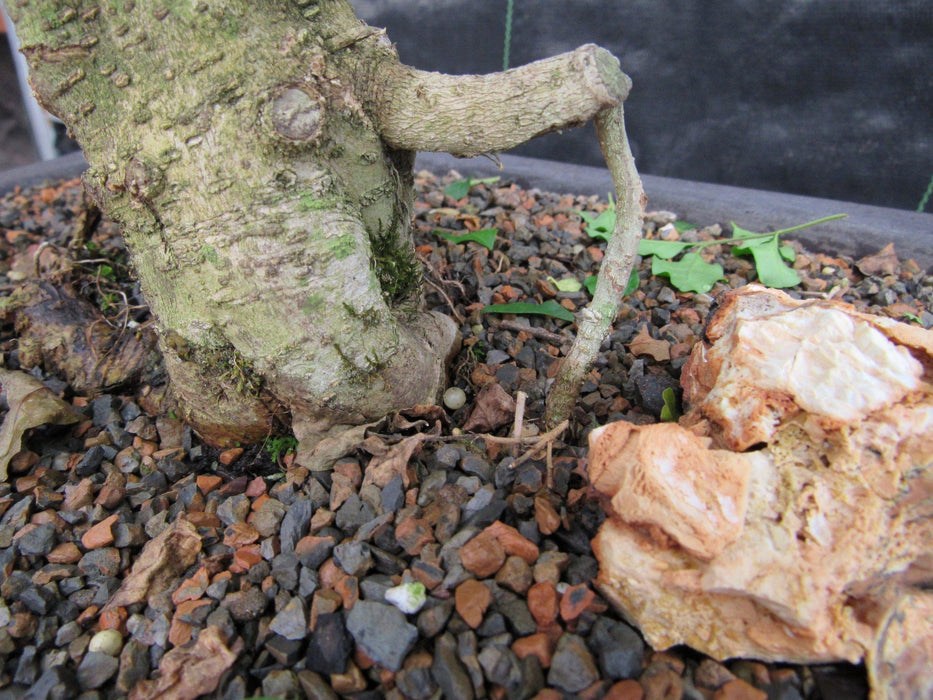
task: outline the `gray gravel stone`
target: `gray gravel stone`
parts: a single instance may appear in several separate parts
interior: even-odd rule
[[[361,577],[373,567],[373,557],[368,544],[356,541],[348,541],[336,546],[333,553],[335,563],[348,575]]]
[[[325,613],[317,616],[315,627],[310,637],[305,663],[305,668],[311,671],[330,674],[344,672],[349,658],[353,650],[353,640],[346,627],[343,615],[339,613]]]
[[[402,669],[396,676],[396,686],[406,698],[413,700],[427,700],[436,692],[438,685],[432,676],[430,668],[424,667],[416,667],[409,669]]]
[[[268,600],[259,588],[254,587],[244,591],[237,591],[229,594],[223,599],[222,604],[229,610],[231,615],[235,620],[240,621],[255,619],[261,615],[265,608]]]
[[[280,532],[281,552],[286,553],[293,552],[297,541],[308,534],[309,524],[314,511],[314,505],[310,499],[301,499],[295,501],[287,510],[281,522]]]
[[[337,511],[335,515],[335,524],[339,529],[348,534],[355,532],[358,528],[376,516],[375,512],[372,506],[362,501],[356,493],[350,495],[340,508]]]
[[[294,672],[284,669],[271,670],[262,681],[262,694],[267,697],[285,700],[295,699],[303,697],[299,685],[298,680]]]
[[[426,605],[418,615],[416,624],[422,636],[430,639],[438,634],[443,630],[453,611],[453,602],[449,600],[443,601],[430,597]]]
[[[580,636],[565,632],[558,641],[547,678],[548,683],[567,692],[578,692],[590,686],[599,679],[599,672],[593,659],[584,641]]]
[[[381,498],[381,504],[384,511],[393,513],[399,510],[404,506],[405,497],[405,493],[402,476],[397,474],[385,487],[382,491]]]
[[[48,668],[35,682],[23,697],[23,700],[65,700],[74,696],[76,679],[73,671],[62,664]]]
[[[484,675],[490,683],[504,687],[510,697],[518,695],[523,685],[522,668],[520,661],[516,655],[505,646],[490,645],[482,649],[478,656],[479,663],[482,668]]]
[[[104,548],[93,550],[84,555],[78,563],[78,567],[85,575],[92,576],[101,576],[114,577],[120,574],[121,568],[121,555],[118,549],[111,547]]]
[[[128,693],[141,681],[147,677],[150,669],[148,648],[135,640],[131,639],[123,646],[119,658],[119,666],[116,683],[116,688],[122,692]]]
[[[468,475],[474,475],[487,482],[492,479],[494,472],[494,466],[478,455],[470,453],[463,458],[460,469]]]
[[[350,612],[347,621],[347,627],[354,639],[375,662],[391,670],[397,671],[401,666],[402,662],[418,637],[418,629],[407,622],[403,613],[393,606],[376,602],[361,600],[356,603]]]
[[[474,689],[468,672],[460,660],[456,641],[450,633],[446,633],[437,638],[434,647],[434,656],[431,668],[431,672],[434,679],[443,692],[444,697],[470,700],[474,699]]]
[[[637,677],[641,670],[645,653],[645,645],[639,634],[627,624],[601,616],[594,624],[588,639],[590,649],[596,654],[599,667],[605,677],[616,679],[624,679]]]
[[[293,591],[298,587],[299,581],[299,571],[300,563],[297,557],[292,553],[282,553],[272,559],[272,575],[280,586],[286,590]]]
[[[32,645],[27,645],[20,650],[19,657],[16,664],[16,669],[13,678],[14,682],[21,685],[30,686],[35,682],[39,674],[38,658],[36,658],[37,650],[36,646]]]
[[[243,494],[237,494],[226,499],[218,506],[216,514],[225,525],[230,525],[236,522],[244,522],[250,511],[251,505],[249,498]]]
[[[46,523],[36,527],[20,537],[17,543],[18,548],[21,554],[28,556],[43,556],[49,553],[57,542],[57,531],[54,525],[50,523]]]
[[[280,612],[275,615],[270,624],[269,629],[273,632],[289,640],[297,640],[304,639],[308,634],[308,620],[307,611],[303,600],[298,597],[293,597]]]
[[[87,652],[78,667],[77,672],[78,682],[81,688],[94,690],[101,687],[105,684],[117,673],[119,665],[118,658],[102,652]]]

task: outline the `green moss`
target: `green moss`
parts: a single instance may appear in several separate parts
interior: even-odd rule
[[[354,253],[356,247],[354,238],[351,234],[346,234],[336,238],[328,240],[327,245],[328,250],[332,253],[337,260],[342,260],[348,257]]]
[[[317,211],[336,208],[339,204],[338,200],[331,198],[318,198],[308,192],[300,196],[299,202],[297,207],[299,211],[306,212]]]
[[[420,287],[422,273],[421,266],[408,242],[398,237],[392,229],[385,232],[381,231],[376,235],[371,237],[372,251],[372,264],[380,285],[383,297],[388,304],[394,306],[415,298]]]
[[[317,313],[324,307],[325,303],[324,295],[318,293],[314,293],[309,296],[302,304],[300,308],[305,314],[310,315]]]
[[[220,269],[226,266],[214,248],[210,245],[206,245],[201,248],[200,253],[204,260],[208,262],[216,268]]]

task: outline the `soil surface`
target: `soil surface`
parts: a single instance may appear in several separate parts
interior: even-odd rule
[[[755,280],[754,264],[718,244],[704,250],[723,265],[726,279],[704,294],[678,292],[641,262],[639,287],[628,299],[583,390],[570,430],[550,436],[539,426],[548,382],[572,341],[574,324],[551,317],[483,313],[488,304],[553,301],[572,313],[588,303],[587,290],[562,291],[596,273],[605,244],[588,236],[579,212],[600,213],[606,201],[520,189],[504,182],[476,185],[457,202],[441,189],[459,177],[420,173],[415,222],[417,253],[423,261],[427,304],[457,319],[464,345],[452,368],[447,406],[422,407],[387,418],[327,473],[295,466],[289,436],[221,453],[201,443],[165,400],[165,377],[152,346],[152,321],[131,275],[118,227],[89,209],[77,181],[11,194],[0,200],[0,310],[4,315],[0,347],[5,369],[27,371],[76,412],[71,423],[29,428],[0,493],[0,697],[241,697],[553,698],[854,698],[868,695],[864,670],[846,664],[804,668],[736,659],[721,664],[685,648],[653,652],[592,587],[598,568],[589,543],[605,516],[588,488],[585,443],[588,430],[612,420],[659,421],[667,387],[679,394],[679,373],[719,292]],[[839,297],[864,310],[932,326],[933,278],[891,255],[852,261],[796,248],[797,295]],[[653,212],[644,226],[649,238],[708,240],[723,235],[718,227],[689,231],[671,213]],[[493,249],[442,237],[497,228]]]

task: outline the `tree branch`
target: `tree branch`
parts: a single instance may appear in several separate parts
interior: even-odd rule
[[[601,148],[614,182],[617,202],[615,227],[608,243],[598,276],[596,287],[592,301],[582,312],[578,322],[578,332],[568,356],[563,361],[547,398],[546,424],[553,426],[569,418],[583,381],[594,361],[618,313],[635,258],[642,229],[646,199],[625,132],[623,108],[621,104],[602,111],[596,118],[595,123]]]
[[[583,124],[605,109],[622,103],[629,91],[632,82],[620,69],[618,60],[604,49],[589,43],[573,51],[507,71],[485,75],[454,76],[417,70],[394,61],[383,61],[375,78],[372,114],[377,118],[380,135],[392,147],[405,150],[442,151],[460,157],[469,157],[508,149],[537,136]]]

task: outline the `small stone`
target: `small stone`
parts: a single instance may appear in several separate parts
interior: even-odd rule
[[[93,526],[82,536],[81,541],[82,545],[87,549],[91,550],[106,547],[113,543],[114,539],[112,528],[119,518],[119,515],[115,513],[106,518]]]
[[[244,621],[258,618],[264,610],[267,604],[267,600],[261,590],[257,588],[250,588],[249,590],[232,592],[221,602],[230,612],[231,616],[238,621]]]
[[[369,601],[361,600],[354,605],[347,618],[347,627],[356,642],[373,661],[391,670],[397,671],[408,652],[415,642],[418,636],[417,628],[407,622],[402,612],[390,605]]]
[[[205,497],[220,486],[223,482],[222,477],[210,474],[199,474],[196,479],[196,483],[198,488]]]
[[[510,696],[518,695],[523,685],[522,663],[512,651],[505,647],[490,645],[482,649],[478,656],[478,660],[485,676],[491,683],[503,687]]]
[[[314,628],[310,636],[305,663],[305,668],[312,671],[323,673],[341,673],[345,672],[349,658],[353,650],[353,640],[348,632],[344,623],[343,615],[337,612],[319,614],[316,618]]]
[[[639,682],[644,690],[646,698],[653,700],[673,700],[681,698],[683,694],[683,678],[665,663],[650,663],[639,676]]]
[[[78,546],[73,542],[67,542],[55,546],[47,555],[47,560],[53,564],[75,564],[80,560],[83,554]]]
[[[109,510],[117,508],[126,495],[126,477],[118,471],[113,471],[108,475],[95,500],[95,504]]]
[[[737,677],[727,668],[721,664],[711,659],[704,659],[694,671],[694,682],[697,687],[713,690],[717,690],[726,683]]]
[[[506,554],[518,556],[525,560],[530,565],[534,565],[540,554],[538,546],[520,534],[517,529],[497,520],[488,526],[484,531],[492,536],[500,543]]]
[[[526,592],[533,583],[533,579],[531,567],[521,557],[515,556],[509,556],[494,578],[496,582],[505,587],[517,593],[522,594]]]
[[[74,696],[74,692],[77,681],[73,671],[63,665],[55,665],[46,670],[31,686],[23,700],[65,700]]]
[[[341,507],[336,511],[335,524],[347,534],[354,532],[361,526],[370,520],[376,515],[371,505],[362,501],[356,493],[350,495]]]
[[[409,516],[401,521],[396,527],[395,534],[397,543],[411,556],[417,556],[424,546],[435,541],[430,524],[424,519]]]
[[[742,679],[735,679],[725,682],[713,695],[713,700],[767,700],[769,694],[755,687]]]
[[[605,617],[600,617],[593,626],[590,637],[591,648],[596,652],[599,667],[604,676],[613,679],[625,679],[637,677],[643,667],[645,652],[645,645],[639,634],[631,627],[623,622],[615,621]]]
[[[269,626],[271,631],[289,640],[297,640],[304,639],[308,634],[308,616],[304,601],[298,597],[292,597],[283,609],[274,616]]]
[[[262,695],[266,697],[275,698],[297,698],[301,696],[300,689],[297,677],[293,671],[285,669],[276,669],[269,672],[262,681]]]
[[[491,482],[494,472],[494,468],[489,462],[478,455],[470,453],[463,457],[460,470],[469,475],[474,475],[480,478],[484,482]]]
[[[245,521],[250,512],[251,505],[249,499],[241,493],[227,498],[218,506],[216,514],[222,520],[225,525],[230,525],[236,522],[241,522]],[[245,489],[246,483],[244,478],[243,486]],[[227,487],[234,482],[229,482]]]
[[[450,387],[443,393],[443,402],[446,407],[452,410],[457,410],[463,407],[466,403],[467,398],[465,392],[460,387]]]
[[[505,551],[500,543],[491,535],[485,531],[480,533],[464,545],[459,552],[461,562],[464,568],[479,577],[484,578],[495,574],[503,564],[506,558]]]
[[[35,645],[28,645],[21,649],[16,665],[16,669],[13,677],[13,681],[18,684],[31,686],[36,680],[38,676],[37,649]]]
[[[547,678],[549,684],[571,693],[582,691],[599,679],[599,672],[583,639],[575,634],[565,633],[559,638]]]
[[[446,698],[454,698],[466,700],[471,700],[475,697],[473,685],[469,674],[459,658],[457,642],[451,634],[447,633],[437,639],[434,646],[434,655],[431,667],[432,676]]]
[[[88,652],[101,652],[113,656],[118,655],[123,645],[123,641],[122,636],[118,630],[114,629],[104,629],[94,635],[89,642],[88,647]]]
[[[318,569],[331,555],[336,543],[333,536],[316,536],[310,535],[303,538],[296,543],[294,552],[303,566],[313,570]]]
[[[366,574],[373,565],[373,558],[369,546],[364,543],[356,541],[348,541],[336,546],[333,551],[334,560],[348,575],[360,577]]]
[[[404,505],[404,500],[405,494],[404,487],[404,483],[401,475],[395,475],[382,490],[381,495],[381,505],[384,512],[395,512],[401,509]]]
[[[644,700],[645,695],[644,691],[638,681],[629,679],[620,681],[612,685],[607,692],[603,700]]]
[[[302,498],[290,505],[281,521],[280,533],[281,549],[283,553],[293,552],[296,544],[301,538],[308,534],[309,526],[314,510],[314,506],[310,499]]]
[[[58,535],[56,528],[51,522],[36,526],[18,538],[17,543],[17,547],[22,555],[29,556],[43,556],[47,555],[51,552],[57,541]]]
[[[559,608],[559,597],[555,587],[550,581],[544,581],[533,584],[527,591],[527,602],[529,609],[539,628],[545,629],[554,625],[557,619]]]
[[[303,640],[289,640],[276,634],[272,634],[264,641],[264,647],[276,660],[280,664],[287,667],[293,667],[301,659],[304,645]]]
[[[432,638],[443,631],[453,611],[453,602],[448,600],[440,601],[435,598],[431,598],[418,616],[416,624],[422,637],[427,638]]]
[[[297,672],[298,680],[305,698],[309,700],[338,700],[338,696],[331,687],[329,683],[320,675],[310,670],[301,670]]]
[[[78,567],[85,575],[92,576],[102,576],[115,577],[121,572],[121,558],[120,551],[115,548],[110,547],[106,547],[101,549],[95,549],[84,555],[78,563]]]
[[[426,587],[420,582],[406,583],[387,589],[384,594],[385,601],[392,604],[397,608],[407,615],[417,613],[422,608],[426,601]]]
[[[560,602],[560,614],[562,619],[566,622],[571,622],[576,619],[586,610],[590,608],[596,599],[596,594],[585,584],[578,585],[569,587],[564,593]]]
[[[542,668],[546,668],[550,667],[552,661],[554,650],[553,640],[550,634],[543,632],[539,632],[534,634],[519,638],[512,643],[511,649],[521,660],[528,656],[534,656],[538,661]]]
[[[137,684],[149,675],[149,648],[137,641],[131,639],[124,645],[120,655],[116,686],[119,691],[126,693],[130,692]]]
[[[84,656],[77,670],[78,683],[82,689],[96,689],[102,687],[117,673],[119,666],[119,661],[115,656],[97,651],[88,651]]]
[[[287,510],[285,505],[279,501],[265,496],[262,497],[264,499],[257,509],[248,517],[248,522],[259,532],[262,537],[270,537],[279,533],[280,525],[285,517]],[[291,546],[294,547],[294,540],[291,540]]]
[[[471,628],[476,629],[480,624],[487,609],[492,601],[492,595],[488,587],[475,579],[468,579],[457,587],[455,593],[455,607],[460,616]]]

